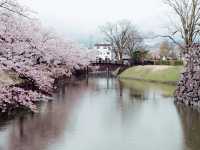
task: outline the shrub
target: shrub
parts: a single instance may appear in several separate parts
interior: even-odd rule
[[[157,60],[159,61],[155,61],[155,65],[166,65],[175,66],[179,66],[183,65],[183,61],[179,60],[164,60],[166,61],[162,60]]]
[[[179,60],[176,60],[174,65],[176,66],[183,65],[184,65],[183,61]]]

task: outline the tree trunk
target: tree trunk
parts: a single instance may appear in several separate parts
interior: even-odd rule
[[[121,51],[119,49],[118,54],[117,58],[118,56],[118,63],[123,63],[123,55]]]

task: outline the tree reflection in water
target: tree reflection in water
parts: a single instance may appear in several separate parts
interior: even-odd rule
[[[140,100],[148,100],[149,98],[149,94],[152,94],[152,92],[156,92],[158,94],[154,94],[154,96],[159,95],[158,93],[160,93],[162,97],[173,97],[173,96],[176,86],[172,85],[156,83],[147,82],[143,81],[131,80],[120,80],[120,81],[122,85],[126,85],[125,88],[129,89],[130,93],[130,95],[133,99]]]
[[[167,150],[171,149],[178,150],[195,150],[199,148],[200,122],[200,116],[198,112],[189,108],[176,106],[174,105],[172,96],[174,87],[165,85],[146,83],[135,81],[119,81],[115,79],[101,78],[92,78],[80,81],[73,82],[64,88],[60,89],[55,96],[55,100],[51,102],[42,104],[39,113],[34,115],[26,115],[12,121],[9,124],[5,121],[0,122],[7,130],[1,127],[0,138],[0,149],[7,150],[91,150],[95,149],[98,150],[112,149],[119,150],[123,149],[128,150],[134,149],[139,150]],[[6,135],[2,135],[5,130]],[[162,146],[166,144],[166,148]]]
[[[177,110],[180,116],[181,122],[182,120],[182,125],[184,132],[184,139],[187,147],[186,150],[198,150],[200,147],[200,141],[199,143],[200,137],[200,110],[194,109],[190,109],[192,108],[181,105],[177,105]]]
[[[65,129],[68,128],[72,128],[73,124],[71,121],[69,116],[71,116],[73,112],[73,109],[75,105],[77,106],[79,102],[78,99],[82,95],[85,90],[89,89],[89,87],[85,85],[87,84],[82,82],[77,87],[76,83],[72,85],[73,89],[69,88],[65,89],[65,88],[61,89],[60,91],[55,97],[56,100],[49,103],[43,105],[39,114],[33,115],[24,116],[14,121],[12,129],[9,135],[9,143],[7,143],[9,146],[9,150],[44,150],[49,144],[54,142],[54,139],[56,139],[62,136]],[[63,100],[63,97],[67,98],[70,100]]]

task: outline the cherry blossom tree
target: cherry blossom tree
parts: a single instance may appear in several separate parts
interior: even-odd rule
[[[40,95],[51,95],[55,88],[55,80],[61,77],[70,77],[74,68],[78,69],[82,69],[89,64],[89,60],[91,59],[90,54],[86,52],[86,50],[82,48],[77,44],[64,38],[60,37],[55,33],[51,32],[43,27],[40,22],[36,19],[31,19],[28,14],[26,9],[20,5],[17,1],[13,0],[0,0],[0,69],[15,72],[24,81],[22,84],[8,87],[2,87],[3,90],[0,93],[0,110],[4,112],[15,109],[20,107],[29,109],[32,111],[36,110],[35,102],[39,100]]]

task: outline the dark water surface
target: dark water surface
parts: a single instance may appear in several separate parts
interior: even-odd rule
[[[200,150],[200,112],[186,107],[178,107],[174,104],[172,95],[175,87],[167,85],[147,83],[136,81],[119,81],[115,79],[97,78],[91,78],[88,80],[78,81],[64,88],[55,96],[57,100],[42,105],[39,113],[35,115],[28,115],[9,121],[0,121],[0,150]]]

